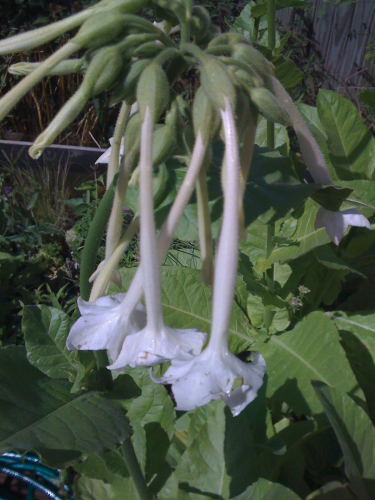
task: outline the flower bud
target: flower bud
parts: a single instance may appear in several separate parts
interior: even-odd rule
[[[242,43],[233,45],[233,57],[239,61],[244,63],[248,65],[252,68],[263,77],[266,78],[274,73],[274,65],[266,59],[263,54],[253,47],[249,45]]]
[[[115,82],[120,75],[123,63],[123,60],[118,51],[115,47],[105,47],[96,52],[89,65],[80,89],[85,92],[87,99],[104,91],[109,89]]]
[[[232,107],[235,108],[235,88],[225,66],[219,61],[213,57],[207,56],[207,60],[203,64],[201,68],[201,84],[207,95],[213,104],[219,109],[225,109],[225,96],[229,100]]]
[[[48,74],[51,75],[65,75],[73,73],[77,73],[83,71],[84,67],[84,59],[83,58],[79,59],[68,59],[61,62],[50,70]],[[9,73],[14,75],[23,76],[27,75],[33,71],[41,65],[41,63],[20,62],[12,65],[9,68]]]
[[[203,87],[200,87],[196,93],[193,105],[193,120],[195,136],[198,136],[199,131],[201,132],[203,143],[206,145],[210,143],[219,131],[221,120],[219,114],[208,97]]]
[[[207,10],[203,7],[199,6],[195,6],[192,11],[191,32],[195,39],[198,40],[202,39],[206,35],[208,30],[211,23],[210,15]]]
[[[124,137],[124,149],[125,153],[129,151],[139,139],[141,130],[141,121],[139,113],[134,113],[130,118],[126,127]]]
[[[250,96],[252,101],[260,113],[267,119],[274,122],[279,123],[286,126],[291,126],[292,123],[288,114],[285,110],[282,105],[271,92],[263,88],[258,88],[254,89],[250,89]]]
[[[165,47],[163,43],[158,40],[154,41],[152,41],[141,44],[135,51],[134,49],[133,56],[136,57],[140,57],[151,58],[157,56]]]
[[[127,16],[119,13],[118,11],[113,10],[103,13],[97,14],[88,19],[82,26],[72,41],[73,41],[82,47],[100,47],[112,43],[118,39],[128,27]]]
[[[246,44],[251,46],[251,42],[243,35],[241,35],[237,33],[226,33],[220,35],[216,37],[209,43],[208,48],[210,48],[222,45],[223,45]]]
[[[137,83],[138,83],[140,76],[145,68],[151,63],[151,59],[142,59],[134,62],[130,67],[130,69],[124,69],[123,75],[118,81],[114,88],[112,96],[110,100],[110,106],[113,106],[120,102],[124,100],[130,103],[132,103],[136,101],[135,95]]]
[[[149,108],[152,122],[156,123],[168,105],[169,99],[169,83],[165,73],[159,64],[152,63],[143,71],[140,77],[137,88],[137,100],[142,121],[143,121],[147,107]]]

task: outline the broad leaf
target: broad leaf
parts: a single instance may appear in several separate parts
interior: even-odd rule
[[[85,477],[80,477],[75,480],[74,485],[74,498],[77,500],[116,500],[110,486],[104,482],[100,480],[92,479]]]
[[[326,130],[328,141],[328,146],[330,158],[339,178],[343,180],[368,179],[372,180],[374,177],[375,163],[375,139],[354,105],[347,99],[334,92],[326,90],[320,90],[318,95],[317,106],[320,119]]]
[[[285,145],[287,146],[287,151],[289,148],[289,138],[286,127],[279,124],[275,124],[275,149],[280,148]],[[263,147],[267,147],[267,120],[263,117],[261,117],[258,123],[255,142],[258,146]]]
[[[373,381],[375,380],[375,314],[348,315],[342,312],[338,312],[330,316],[339,329],[343,344],[345,350],[353,371],[366,397],[367,404],[371,418],[375,420],[375,389]]]
[[[244,199],[245,222],[246,226],[257,220],[259,216],[263,217],[263,223],[283,217],[291,210],[296,208],[308,198],[320,186],[311,184],[309,185],[300,183],[295,172],[291,159],[280,155],[279,151],[273,151],[255,146],[252,162]],[[220,167],[222,154],[218,144],[216,158],[217,165],[211,167],[207,175],[207,179],[213,236],[216,238],[220,227],[222,211],[222,196]],[[174,158],[168,161],[168,176],[166,190],[168,194],[156,210],[156,223],[159,228],[167,216],[186,172],[186,166],[181,161]],[[175,236],[184,241],[198,241],[198,232],[197,209],[195,195],[193,195],[178,225]],[[128,188],[126,202],[133,211],[137,211],[138,203],[138,188]]]
[[[177,328],[199,328],[204,332],[209,334],[211,325],[211,309],[212,305],[211,290],[201,282],[201,271],[178,267],[169,267],[167,266],[162,268],[161,276],[162,290],[162,300],[164,321],[170,326]],[[239,306],[234,302],[232,309],[228,332],[229,332],[229,344],[232,351],[236,353],[248,349],[254,340],[251,335],[252,329],[246,316]],[[122,269],[121,273],[123,280],[123,286],[125,290],[130,282],[135,271],[131,269]]]
[[[273,264],[277,262],[281,264],[291,261],[300,257],[307,253],[313,249],[331,242],[325,228],[315,230],[314,226],[318,205],[310,199],[305,206],[303,215],[297,220],[297,227],[291,239],[292,245],[275,248],[268,259],[259,259],[256,265],[256,268],[261,271],[268,269]]]
[[[64,380],[50,379],[27,361],[23,347],[11,347],[0,350],[0,418],[2,423],[0,431],[0,453],[15,449],[20,451],[35,450],[52,466],[58,466],[77,458],[84,452],[92,452],[117,447],[129,435],[130,429],[124,411],[116,402],[107,399],[97,392],[88,392],[77,397],[71,394],[71,384]]]
[[[345,472],[357,494],[365,500],[370,499],[367,493],[362,478],[375,479],[375,458],[374,454],[375,428],[366,413],[347,395],[331,388],[322,382],[314,381],[313,386],[339,441],[344,456],[345,464]]]
[[[359,97],[363,103],[370,107],[373,112],[375,112],[375,92],[374,90],[366,89],[362,89],[360,93],[359,92]]]
[[[292,491],[281,484],[273,483],[265,479],[261,478],[255,483],[251,486],[242,494],[232,499],[233,500],[300,500],[300,497]]]
[[[301,115],[304,119],[310,131],[317,142],[319,147],[323,154],[330,174],[333,180],[336,181],[338,178],[337,174],[331,162],[328,145],[327,143],[328,139],[327,133],[319,117],[317,108],[302,103],[298,103],[297,106],[299,111]]]
[[[123,458],[119,451],[114,450],[110,452],[92,453],[84,461],[74,465],[75,469],[86,478],[96,481],[88,481],[84,480],[79,486],[81,491],[84,484],[89,490],[94,487],[99,488],[103,488],[107,493],[111,499],[118,498],[119,500],[122,498],[136,498],[137,494],[133,481],[128,471]],[[102,496],[97,496],[95,500],[102,500]],[[121,491],[121,496],[116,496],[117,491]],[[105,483],[105,487],[100,483]],[[77,484],[74,486],[76,491]]]
[[[237,417],[233,417],[222,401],[216,401],[196,410],[191,421],[188,435],[189,445],[175,471],[174,475],[180,484],[187,483],[183,490],[189,492],[200,492],[204,495],[217,495],[221,498],[228,499],[240,493],[258,477],[256,456],[251,434],[248,430],[248,423],[245,414],[241,414]]]
[[[66,339],[70,330],[71,324],[70,317],[62,311],[42,305],[40,306],[26,306],[23,310],[22,326],[25,337],[25,343],[29,362],[51,378],[64,378],[71,379],[76,372],[77,364],[75,360],[77,354],[73,351],[69,351],[66,347]]]
[[[318,379],[330,386],[345,392],[353,391],[357,385],[357,381],[352,373],[344,351],[340,344],[340,338],[337,330],[327,316],[320,312],[315,312],[304,318],[292,331],[272,336],[268,342],[263,345],[261,351],[267,362],[268,386],[267,395],[275,401],[285,402],[297,412],[301,414],[310,415],[321,413],[322,408],[309,381]]]
[[[275,9],[278,10],[286,8],[306,8],[310,7],[310,3],[302,0],[276,0],[275,5]],[[255,18],[267,15],[267,4],[266,0],[256,4],[252,9],[252,16]]]
[[[306,500],[356,500],[356,496],[352,493],[348,484],[343,484],[337,481],[332,482],[327,484],[318,490],[309,495]]]

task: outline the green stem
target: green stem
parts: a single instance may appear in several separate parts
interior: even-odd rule
[[[181,43],[189,43],[190,41],[190,22],[186,22],[186,21],[181,23]]]
[[[272,52],[275,47],[276,36],[275,23],[275,0],[267,0],[267,9],[268,31],[268,47]],[[269,258],[274,248],[273,238],[275,235],[275,223],[268,223],[267,229],[266,258]],[[275,149],[275,128],[273,122],[267,121],[267,147],[271,149]],[[270,269],[266,273],[266,278],[270,292],[273,293],[274,289],[274,265],[272,265]],[[270,326],[272,319],[271,317],[272,311],[266,309],[265,314],[265,324]]]
[[[268,31],[268,48],[272,51],[274,50],[276,42],[275,14],[275,0],[267,0],[267,9]],[[275,144],[275,137],[274,139],[275,132],[274,123],[267,121],[267,147],[274,150]]]
[[[80,277],[80,292],[82,299],[88,301],[90,296],[91,288],[90,277],[95,270],[98,250],[108,221],[110,216],[114,195],[114,190],[113,183],[112,181],[99,205],[90,227],[85,243],[82,255]]]
[[[121,446],[121,450],[128,470],[132,478],[138,494],[140,500],[152,500],[152,496],[149,492],[143,475],[135,453],[131,438],[127,438]]]
[[[110,363],[108,357],[107,351],[103,350],[94,351],[94,355],[96,360],[97,368],[97,374],[99,382],[100,388],[107,390],[111,390],[113,387],[113,383],[112,372],[106,368]]]
[[[268,48],[272,51],[274,50],[276,42],[275,16],[275,0],[267,0],[267,10],[268,32]]]
[[[260,18],[259,17],[254,20],[254,41],[256,42],[258,41],[259,33]]]

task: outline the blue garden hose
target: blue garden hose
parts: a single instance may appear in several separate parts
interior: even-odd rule
[[[9,452],[0,457],[0,473],[19,479],[28,486],[26,500],[34,500],[34,493],[37,489],[53,500],[73,500],[73,496],[72,489],[67,485],[62,486],[65,492],[64,497],[60,496],[59,491],[61,490],[60,483],[60,471],[55,469],[50,468],[40,463],[39,459],[35,455],[29,454],[21,455],[13,452]],[[0,487],[0,500],[14,500],[15,497],[9,492]]]

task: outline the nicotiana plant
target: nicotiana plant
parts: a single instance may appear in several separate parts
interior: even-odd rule
[[[34,450],[49,464],[64,468],[72,463],[82,476],[75,481],[77,498],[203,498],[306,498],[317,485],[299,473],[296,481],[282,471],[303,455],[303,443],[332,431],[329,438],[341,447],[346,469],[333,489],[348,485],[358,498],[370,499],[374,469],[361,433],[363,429],[375,434],[368,415],[374,416],[364,372],[355,368],[353,341],[337,333],[342,321],[348,329],[361,329],[361,320],[351,321],[346,315],[316,311],[323,304],[332,305],[338,297],[344,277],[351,272],[364,276],[352,261],[361,254],[354,237],[362,237],[364,253],[374,242],[371,230],[372,197],[366,194],[366,182],[371,182],[375,165],[364,170],[343,147],[344,159],[336,170],[333,131],[321,124],[315,111],[296,106],[284,87],[286,62],[275,48],[274,1],[246,6],[240,28],[222,35],[212,23],[206,10],[188,0],[105,0],[65,20],[0,42],[0,54],[28,51],[78,27],[76,34],[44,63],[16,63],[10,71],[25,77],[0,100],[0,119],[7,115],[22,97],[47,75],[85,73],[80,87],[31,146],[30,155],[37,159],[95,95],[107,91],[111,105],[121,104],[110,149],[97,160],[108,164],[106,192],[94,216],[82,255],[78,319],[46,306],[24,308],[23,321],[28,362],[21,347],[1,350],[3,374],[22,373],[9,382],[2,398],[10,412],[0,438],[3,450]],[[199,241],[201,269],[162,266],[174,236]],[[135,234],[140,233],[140,264],[135,270],[119,270],[119,262]],[[181,91],[180,78],[194,70],[201,81],[189,104]],[[285,127],[296,132],[304,164],[289,152]],[[134,217],[123,234],[123,202],[132,208]],[[106,234],[105,259],[94,268],[102,234]],[[267,119],[269,150],[258,146]],[[262,43],[263,20],[268,13],[268,50]],[[17,418],[24,401],[31,400],[29,414]],[[358,432],[347,412],[364,423]],[[346,438],[349,433],[358,451],[352,452]],[[20,380],[32,387],[27,394],[21,391]],[[337,464],[341,452],[336,451],[331,463]],[[348,226],[356,226],[357,233],[347,233]],[[375,148],[366,133],[368,148]],[[323,490],[313,498],[326,498]],[[352,177],[338,175],[340,168]],[[250,34],[244,28],[250,19]]]

